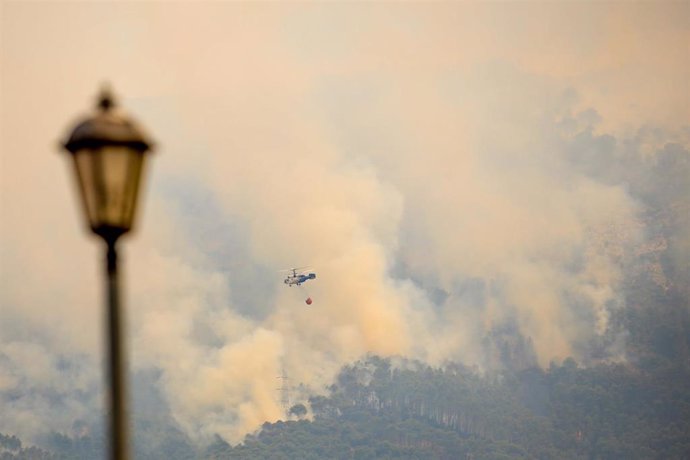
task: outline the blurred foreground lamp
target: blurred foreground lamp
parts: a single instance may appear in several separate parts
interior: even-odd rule
[[[115,242],[118,237],[130,230],[134,218],[139,187],[146,154],[150,151],[151,143],[137,125],[114,107],[113,99],[109,91],[104,90],[100,98],[98,112],[75,127],[64,147],[72,154],[87,219],[93,232],[104,238],[108,242]]]
[[[108,293],[107,310],[108,347],[111,448],[111,459],[116,460],[126,459],[128,455],[126,396],[126,372],[124,348],[122,342],[122,326],[119,296],[116,243],[119,237],[128,232],[132,228],[145,158],[152,145],[137,124],[115,108],[112,94],[106,89],[101,94],[96,113],[78,124],[73,130],[64,146],[73,158],[81,199],[90,228],[96,234],[103,238],[107,245],[107,289]]]

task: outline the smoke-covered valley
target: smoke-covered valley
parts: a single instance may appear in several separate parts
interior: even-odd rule
[[[602,8],[596,21],[584,10],[572,7],[573,21],[562,10],[529,8],[563,28],[551,50],[540,45],[550,28],[533,24],[530,13],[512,8],[422,6],[370,6],[241,7],[237,5],[69,6],[57,16],[77,26],[111,11],[104,35],[68,60],[80,69],[105,46],[114,64],[101,64],[77,77],[59,73],[41,85],[54,47],[66,47],[76,38],[53,19],[51,6],[9,4],[3,8],[1,292],[0,305],[0,432],[38,443],[53,432],[75,437],[99,432],[102,421],[101,247],[83,241],[67,170],[54,145],[70,119],[83,108],[103,72],[110,75],[126,109],[141,119],[160,144],[152,163],[136,234],[122,244],[134,415],[148,427],[135,430],[154,445],[164,426],[194,443],[210,443],[216,434],[234,444],[263,424],[285,418],[276,378],[287,373],[296,403],[326,392],[343,366],[368,355],[405,357],[439,367],[458,362],[483,374],[548,366],[571,357],[583,365],[630,361],[631,333],[619,318],[635,303],[636,280],[644,277],[689,305],[690,142],[687,79],[690,67],[681,45],[688,39],[687,6]],[[299,288],[286,288],[278,269],[302,265],[312,266],[319,277]],[[38,11],[43,35],[35,38],[39,57],[26,57],[22,45],[37,25],[27,20]],[[54,85],[55,105],[37,115],[38,137],[23,126]],[[140,66],[140,78],[122,72],[114,63]],[[178,35],[181,16],[197,34]],[[642,31],[650,32],[658,46],[650,48]]]

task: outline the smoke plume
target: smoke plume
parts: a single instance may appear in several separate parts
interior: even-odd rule
[[[320,393],[342,365],[367,353],[405,356],[440,365],[454,359],[490,371],[496,364],[487,351],[487,336],[508,325],[527,342],[541,367],[570,356],[585,360],[591,343],[609,332],[611,312],[624,307],[621,282],[629,249],[644,239],[639,209],[673,192],[661,187],[636,188],[630,184],[662,183],[664,174],[650,166],[658,158],[687,168],[688,148],[688,91],[682,89],[690,71],[687,58],[677,59],[688,39],[687,5],[598,7],[596,16],[576,6],[363,5],[328,5],[156,4],[48,5],[11,3],[4,7],[2,91],[2,285],[0,337],[0,431],[31,438],[51,430],[68,433],[76,420],[94,423],[101,404],[101,246],[83,242],[66,160],[56,153],[55,141],[102,75],[109,75],[125,106],[153,132],[160,145],[150,166],[137,233],[122,245],[130,362],[133,372],[156,371],[155,383],[176,422],[195,439],[208,439],[216,433],[235,443],[264,422],[283,418],[277,379],[285,370],[292,385]],[[278,269],[309,264],[318,278],[299,287],[285,287]],[[102,17],[109,18],[93,40],[55,64],[76,39]],[[679,237],[672,243],[687,254],[687,238]],[[607,357],[621,360],[625,350],[611,348]],[[66,76],[55,68],[81,69]],[[653,86],[663,76],[670,86]],[[625,165],[638,165],[635,178]]]

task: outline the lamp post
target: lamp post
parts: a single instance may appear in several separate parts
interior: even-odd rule
[[[113,97],[106,88],[100,96],[96,113],[77,124],[63,147],[71,154],[84,210],[90,229],[102,238],[106,244],[107,306],[106,320],[108,332],[107,348],[109,357],[108,362],[111,446],[111,460],[128,459],[127,415],[126,408],[126,362],[125,351],[122,341],[122,323],[119,293],[116,244],[119,237],[131,230],[136,208],[138,191],[146,156],[151,148],[151,143],[135,123],[115,107]]]

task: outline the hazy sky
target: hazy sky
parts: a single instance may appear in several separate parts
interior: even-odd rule
[[[638,205],[623,186],[600,181],[576,167],[607,141],[648,155],[671,141],[688,149],[690,137],[690,3],[543,3],[454,3],[26,2],[2,1],[0,8],[1,170],[0,201],[0,431],[28,436],[51,429],[69,433],[74,420],[91,420],[100,400],[101,371],[102,247],[86,233],[68,161],[59,145],[78,118],[91,110],[100,86],[109,81],[124,108],[143,124],[157,142],[142,199],[137,232],[121,244],[132,370],[157,370],[157,384],[177,422],[193,437],[219,433],[232,440],[281,415],[275,379],[285,367],[291,378],[319,392],[341,365],[366,353],[408,356],[439,364],[450,358],[485,368],[490,365],[481,344],[486,331],[510,321],[531,341],[541,365],[581,353],[583,344],[606,331],[610,309],[620,305],[620,247],[642,238],[633,223]],[[302,288],[284,288],[278,269],[310,264],[319,277]],[[585,132],[586,138],[581,157],[572,158],[572,140]]]

